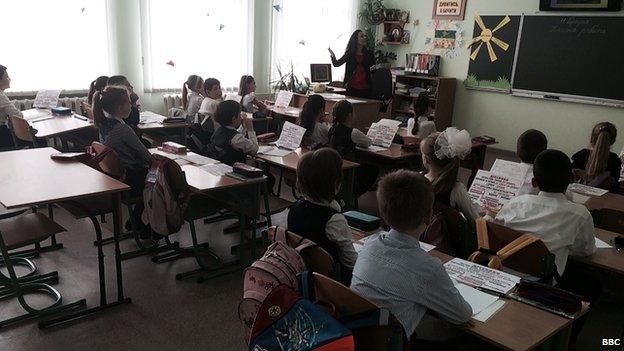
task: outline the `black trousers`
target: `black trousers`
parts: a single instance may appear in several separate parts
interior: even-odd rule
[[[363,98],[368,99],[372,98],[371,97],[371,90],[370,88],[364,89],[356,89],[348,86],[346,89],[346,96]]]
[[[132,226],[132,230],[142,230],[145,225],[142,221],[141,217],[144,209],[144,204],[142,198],[145,185],[145,181],[148,169],[126,169],[126,175],[125,182],[131,187],[130,194],[133,197],[140,197],[141,201],[133,206],[132,210],[130,214],[130,219]]]

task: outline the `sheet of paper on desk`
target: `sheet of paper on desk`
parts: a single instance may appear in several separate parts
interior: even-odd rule
[[[168,158],[174,160],[181,158],[183,155],[176,154],[172,153],[166,152],[165,151],[156,149],[157,150],[150,150],[151,154],[155,154],[163,156]]]
[[[454,281],[455,286],[458,290],[461,295],[472,308],[473,316],[479,314],[494,303],[499,299],[498,297],[490,294],[485,293],[467,285]]]
[[[233,171],[232,167],[226,164],[221,163],[217,163],[215,164],[210,164],[204,165],[200,167],[199,168],[214,176],[223,176]]]
[[[520,277],[479,265],[475,263],[458,258],[454,258],[443,265],[450,277],[455,279],[460,282],[475,287],[481,287],[501,293],[506,294],[516,286],[520,281]]]
[[[329,100],[340,100],[345,99],[345,95],[338,94],[334,93],[319,93],[318,95],[322,96],[324,99]]]
[[[357,147],[358,149],[372,152],[376,152],[388,150],[388,148],[386,148],[374,145],[372,145],[367,148],[359,147]]]
[[[345,99],[349,102],[353,104],[362,103],[366,101],[354,99]],[[344,99],[344,96],[341,98]]]
[[[22,111],[23,118],[28,121],[33,121],[37,119],[43,118],[51,116],[51,112],[47,110],[31,109],[26,110]]]
[[[485,322],[505,305],[505,300],[501,299],[499,299],[493,303],[489,306],[484,309],[479,313],[474,315],[473,318],[474,319],[481,322]]]
[[[39,90],[37,94],[33,103],[33,107],[38,108],[48,108],[57,107],[59,98],[61,90]]]
[[[512,198],[518,195],[525,178],[519,179],[510,177],[506,175],[483,170],[479,170],[476,175],[468,192],[472,202],[484,207],[489,207],[495,209],[499,209]]]
[[[490,172],[495,173],[503,174],[508,176],[512,178],[521,179],[525,179],[528,172],[530,168],[529,164],[520,163],[499,159],[497,159],[494,163],[490,171]]]
[[[230,100],[235,101],[239,103],[241,103],[242,98],[243,97],[237,94],[232,93],[228,93],[227,95],[226,93],[224,100]]]
[[[189,154],[179,156],[181,157],[181,158],[186,160],[193,164],[200,165],[212,164],[219,163],[219,161],[197,154],[193,153],[189,153]]]
[[[289,106],[293,96],[293,92],[282,90],[280,90],[277,95],[275,103],[275,106],[284,108],[288,106]]]
[[[300,146],[302,139],[305,133],[306,129],[302,127],[286,121],[283,126],[280,136],[276,144],[278,147],[290,150],[295,150]]]
[[[386,149],[390,147],[395,136],[398,130],[400,122],[392,120],[387,119],[383,119],[379,121],[372,124],[368,130],[367,135],[371,140],[373,145],[380,146],[386,148]]]
[[[159,115],[154,113],[150,111],[142,111],[140,114],[140,123],[142,124],[155,123],[160,123],[165,119],[164,116]]]
[[[577,183],[573,183],[568,186],[567,190],[573,192],[575,192],[592,196],[601,196],[609,192],[606,190],[585,185]]]
[[[275,147],[272,145],[260,145],[257,153],[260,154],[265,154],[265,153],[270,151],[274,149]]]
[[[596,237],[595,240],[595,245],[597,249],[611,248],[613,247],[604,241]]]
[[[292,150],[284,149],[276,147],[272,147],[271,149],[262,153],[263,154],[269,156],[283,157],[293,152]]]
[[[583,205],[589,201],[590,197],[590,196],[583,195],[575,192],[569,191],[567,191],[566,194],[567,197],[572,201],[579,204],[583,204]]]

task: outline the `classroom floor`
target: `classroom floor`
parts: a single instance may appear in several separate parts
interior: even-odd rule
[[[237,307],[242,294],[242,272],[236,272],[198,284],[195,280],[177,281],[174,274],[196,268],[193,258],[185,258],[172,263],[154,264],[148,257],[144,256],[123,262],[125,294],[132,298],[134,302],[92,316],[69,325],[47,330],[39,330],[33,321],[0,331],[0,350],[127,350],[134,349],[169,350],[245,350],[241,326],[237,314]],[[65,247],[61,250],[45,253],[34,261],[43,272],[59,270],[60,283],[56,286],[67,302],[86,297],[88,306],[98,304],[97,258],[92,227],[87,221],[75,221],[58,208],[54,218],[69,230],[58,237]],[[600,303],[594,306],[588,322],[574,349],[579,350],[601,350],[600,339],[621,337],[624,309],[612,307],[624,305],[623,284],[619,285],[619,296],[608,291]],[[223,258],[233,259],[229,248],[237,242],[237,234],[223,235],[222,229],[234,221],[206,225],[197,221],[200,239],[207,239]],[[447,324],[428,318],[419,326],[419,334],[424,337],[455,336],[458,332]],[[114,274],[113,245],[105,247],[107,266],[107,282],[109,286],[109,299],[114,299]],[[491,349],[472,337],[458,337],[462,350],[484,350]],[[5,318],[21,312],[16,301],[0,301],[0,317]],[[367,212],[376,213],[374,195],[370,193],[360,198],[360,208]],[[187,224],[178,235],[182,243],[187,243],[189,235]],[[122,242],[122,249],[131,250],[136,246],[130,239]],[[285,212],[273,217],[276,224],[285,224]],[[490,152],[485,166],[489,166],[497,155]],[[112,221],[108,220],[104,226],[108,232]],[[462,180],[468,175],[462,171]]]

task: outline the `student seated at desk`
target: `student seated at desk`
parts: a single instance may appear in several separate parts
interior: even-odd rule
[[[183,109],[186,113],[187,121],[191,123],[197,123],[197,115],[199,111],[204,98],[202,94],[203,85],[204,81],[203,78],[197,75],[190,75],[183,85],[182,94],[182,105]]]
[[[240,104],[232,100],[226,100],[218,104],[214,116],[219,125],[212,136],[211,140],[210,151],[211,156],[228,165],[232,165],[236,162],[245,162],[247,155],[255,155],[258,151],[259,147],[256,134],[253,128],[253,120],[247,117],[241,110]],[[242,133],[237,130],[242,124],[243,128]]]
[[[8,127],[8,120],[10,116],[23,118],[22,114],[9,99],[4,92],[6,89],[10,88],[10,84],[11,80],[8,74],[6,66],[0,65],[0,148],[13,146],[13,139],[11,132]]]
[[[534,187],[532,182],[533,176],[533,164],[537,156],[543,151],[547,149],[547,138],[540,130],[530,129],[520,135],[517,140],[517,155],[523,164],[527,164],[529,167],[523,184],[518,194],[518,195],[531,194],[535,195],[539,192],[538,188]]]
[[[611,147],[616,142],[617,131],[616,127],[612,123],[606,122],[602,122],[595,125],[592,131],[590,142],[590,147],[579,151],[572,156],[572,167],[575,169],[585,170],[585,180],[587,184],[601,186],[601,184],[591,184],[593,180],[599,181],[597,178],[604,176],[610,176],[611,181],[603,183],[610,186],[602,186],[608,190],[616,190],[618,185],[622,163],[619,157],[614,153],[610,151]]]
[[[254,114],[254,117],[256,117],[256,113],[264,111],[263,113],[266,115],[266,105],[262,102],[257,99],[255,95],[256,85],[254,77],[250,75],[243,75],[240,80],[239,89],[238,93],[241,97],[241,106],[243,111]]]
[[[330,146],[334,149],[338,151],[343,158],[355,161],[355,153],[356,147],[366,148],[372,145],[372,142],[368,136],[358,129],[352,127],[353,119],[353,106],[348,100],[340,100],[334,105],[333,112],[333,125],[329,132]],[[379,171],[376,167],[368,164],[362,164],[356,171],[356,178],[355,189],[356,195],[361,195],[371,189],[377,179]]]
[[[111,76],[108,80],[107,85],[125,86],[130,93],[131,109],[129,117],[126,119],[126,123],[131,126],[138,135],[138,130],[136,129],[140,121],[140,105],[138,102],[139,98],[137,94],[134,92],[133,87],[125,76],[121,75],[117,75],[115,76]]]
[[[88,104],[92,106],[93,104],[93,97],[96,91],[101,93],[102,91],[108,84],[109,77],[107,76],[100,76],[91,82],[88,94],[87,99]]]
[[[288,218],[288,230],[293,232],[313,241],[328,252],[341,267],[342,282],[349,283],[352,270],[357,258],[357,254],[352,243],[352,233],[345,217],[341,214],[342,209],[335,199],[340,189],[342,180],[342,159],[336,151],[328,148],[324,148],[309,152],[303,155],[299,161],[297,168],[297,187],[303,198],[290,207]]]
[[[360,252],[354,268],[351,289],[374,302],[379,306],[388,309],[402,324],[407,337],[411,337],[427,310],[431,309],[443,318],[455,324],[467,323],[472,315],[472,309],[455,287],[439,259],[428,254],[419,246],[419,238],[426,229],[431,218],[434,199],[433,186],[424,176],[412,171],[400,170],[386,175],[380,180],[377,193],[380,215],[391,228],[390,232],[380,234],[376,237],[367,240]],[[430,342],[412,339],[412,350],[429,350]]]
[[[504,205],[496,216],[495,221],[515,230],[525,233],[532,233],[542,240],[550,252],[554,254],[558,273],[563,276],[568,255],[590,256],[595,250],[594,226],[592,216],[585,206],[568,200],[565,195],[566,190],[572,178],[572,167],[569,159],[563,152],[556,150],[545,150],[536,157],[533,167],[533,185],[541,191],[536,195],[526,194],[514,198]]]
[[[219,103],[223,101],[220,83],[216,78],[207,78],[204,82],[203,88],[205,95],[198,112],[201,117],[202,117],[200,123],[203,129],[210,135],[216,130],[217,126],[215,123],[214,118]]]
[[[444,132],[431,134],[421,141],[420,147],[423,165],[426,170],[425,177],[431,181],[433,186],[435,197],[435,201],[454,208],[460,211],[468,221],[474,221],[479,215],[479,211],[470,199],[465,185],[457,180],[459,171],[460,160],[467,156],[471,151],[472,144],[470,136],[467,131],[449,127]]]
[[[435,123],[428,119],[431,111],[430,107],[430,103],[427,90],[420,93],[416,100],[414,102],[413,106],[415,117],[409,118],[407,124],[407,129],[409,136],[413,136],[421,140],[436,131]]]
[[[95,92],[93,99],[94,124],[100,129],[100,133],[103,137],[103,143],[115,151],[118,155],[121,167],[125,170],[125,181],[131,188],[131,195],[136,196],[142,196],[146,177],[150,163],[150,154],[148,150],[131,128],[125,121],[129,116],[132,108],[129,91],[123,86],[108,86],[101,92]],[[141,217],[144,207],[142,200],[139,204],[135,205],[130,216],[130,225],[134,231],[140,230],[144,233],[149,233],[149,228],[143,224]],[[130,227],[127,223],[126,228]]]
[[[297,123],[300,126],[306,129],[302,141],[301,146],[308,149],[316,149],[327,145],[329,141],[329,126],[323,122],[325,111],[326,100],[320,95],[315,94],[309,96],[307,100],[302,107]]]

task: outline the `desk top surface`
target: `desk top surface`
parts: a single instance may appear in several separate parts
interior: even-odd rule
[[[289,170],[296,171],[298,162],[302,155],[310,151],[309,149],[299,148],[287,155],[282,157],[276,156],[272,156],[260,154],[256,155],[256,158],[263,160],[269,163],[278,167],[285,168]],[[360,166],[357,163],[342,159],[342,169],[345,170],[352,169]]]
[[[35,136],[39,138],[45,138],[52,137],[71,132],[91,127],[93,127],[93,122],[89,120],[85,117],[77,114],[65,115],[53,115],[51,111],[46,109],[31,109],[22,112],[26,115],[30,113],[49,116],[53,118],[39,120],[36,118],[28,122],[32,128],[33,128],[37,131]]]

